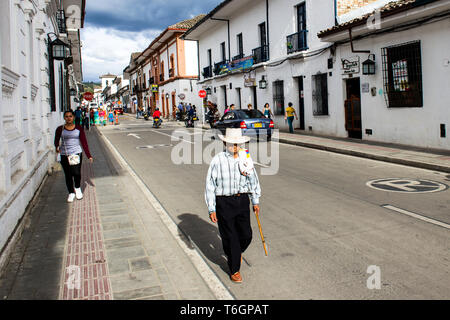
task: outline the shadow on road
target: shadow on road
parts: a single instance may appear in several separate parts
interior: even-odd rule
[[[185,241],[189,248],[194,249],[196,246],[206,258],[213,263],[219,266],[224,272],[228,274],[229,270],[225,256],[222,247],[222,242],[220,238],[217,226],[214,225],[198,217],[198,215],[189,213],[183,213],[177,217],[182,221],[178,224],[178,230],[180,234]]]

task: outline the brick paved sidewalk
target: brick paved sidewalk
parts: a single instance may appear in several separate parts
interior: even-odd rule
[[[61,299],[82,300],[113,299],[117,300],[140,299],[216,299],[190,260],[167,229],[154,209],[142,196],[137,185],[112,159],[100,143],[96,133],[93,129],[88,135],[89,145],[95,159],[94,164],[90,165],[87,159],[83,159],[83,177],[82,186],[84,198],[71,204],[67,204],[67,194],[62,171],[57,171],[47,179],[27,219],[27,224],[5,271],[0,277],[0,299]]]

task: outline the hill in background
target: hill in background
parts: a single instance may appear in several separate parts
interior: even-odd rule
[[[95,88],[97,87],[101,87],[101,83],[99,81],[98,83],[94,82],[90,81],[92,82],[83,82],[84,90],[86,92],[88,91],[93,93],[94,91],[94,86]]]

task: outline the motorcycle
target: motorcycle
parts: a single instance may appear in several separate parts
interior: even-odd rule
[[[195,120],[196,121],[198,121],[198,119],[195,113],[191,116],[187,116],[187,120],[186,118],[185,123],[186,128],[190,127],[194,127]]]
[[[161,126],[162,120],[159,118],[155,118],[153,121],[153,127],[155,128],[159,128]]]
[[[144,111],[143,116],[146,121],[148,121],[150,117],[151,116],[149,111],[145,112]]]
[[[213,112],[209,111],[207,112],[205,119],[207,123],[209,123],[211,128],[215,128],[215,124],[219,119]]]

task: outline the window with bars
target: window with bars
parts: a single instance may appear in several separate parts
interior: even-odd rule
[[[284,92],[283,81],[279,80],[274,82],[273,83],[273,100],[275,108],[274,109],[275,111],[275,115],[284,115],[285,111],[284,102]]]
[[[421,62],[421,45],[420,40],[408,43],[382,48],[382,64],[384,88],[384,92],[386,103],[389,108],[400,107],[423,107],[422,65]]]
[[[316,116],[328,115],[328,99],[327,76],[327,72],[322,74],[317,74],[312,76],[312,85],[313,115]]]

